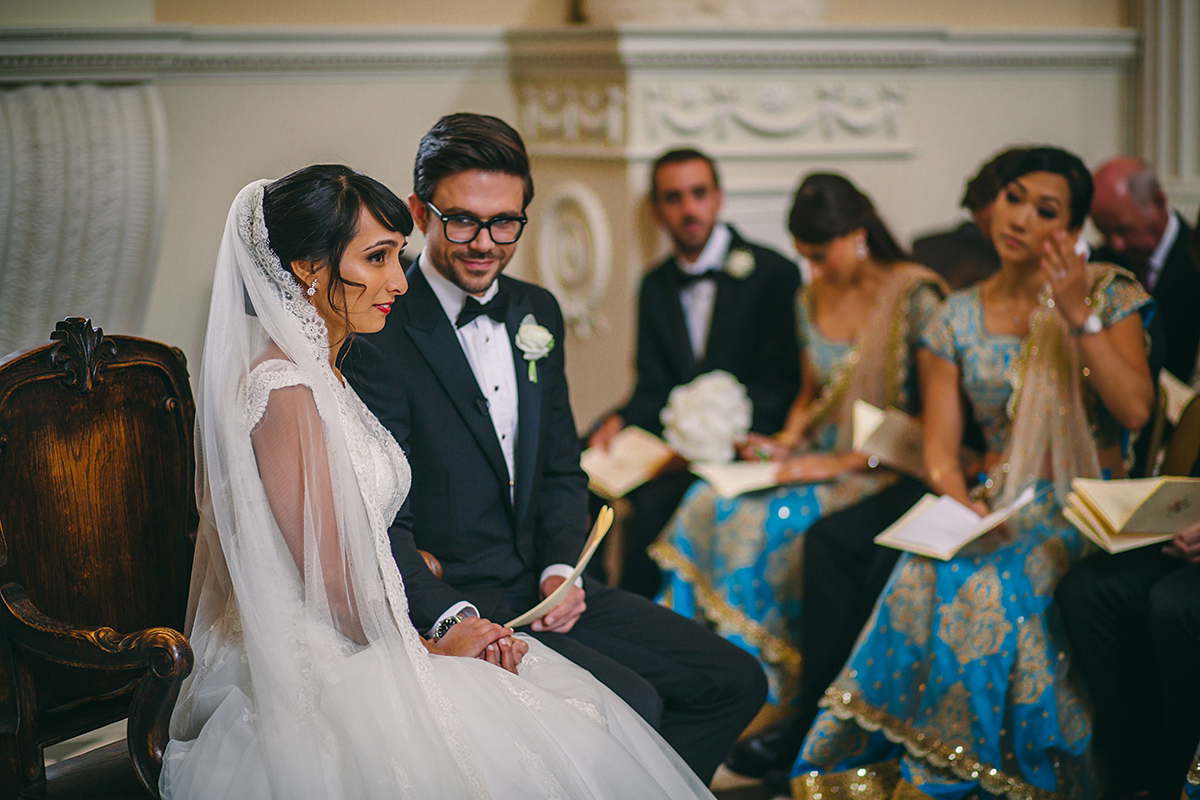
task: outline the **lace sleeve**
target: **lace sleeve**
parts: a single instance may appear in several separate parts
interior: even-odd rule
[[[322,423],[310,388],[304,384],[268,385],[263,403],[251,403],[252,414],[257,416],[251,434],[254,455],[271,512],[303,580],[307,604],[325,606],[336,627],[346,636],[360,643],[366,642],[355,601],[338,522]]]

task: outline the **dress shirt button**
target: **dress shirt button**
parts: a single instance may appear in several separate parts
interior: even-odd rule
[[[511,487],[515,486],[515,481],[510,479],[509,484],[510,488]]]

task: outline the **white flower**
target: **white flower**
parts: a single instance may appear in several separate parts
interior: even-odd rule
[[[745,248],[739,248],[728,253],[724,267],[726,272],[734,278],[743,279],[747,277],[754,271],[756,264],[753,252]]]
[[[516,345],[521,351],[525,360],[529,362],[528,371],[529,381],[537,383],[536,361],[542,359],[554,348],[554,338],[550,331],[538,323],[532,314],[527,314],[522,320],[518,328],[515,340]]]
[[[689,383],[672,389],[667,404],[659,416],[664,427],[664,437],[681,456],[692,461],[731,461],[735,455],[735,443],[746,435],[751,424],[752,405],[744,386],[730,373],[719,369],[700,376]]]

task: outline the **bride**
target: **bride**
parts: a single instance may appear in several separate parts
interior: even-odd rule
[[[486,620],[467,620],[435,642],[424,640],[409,622],[407,599],[385,530],[407,494],[412,475],[401,449],[343,381],[334,359],[346,336],[381,329],[395,296],[407,288],[399,256],[413,225],[406,206],[380,183],[342,166],[312,166],[273,182],[253,182],[239,193],[230,210],[218,260],[199,384],[197,430],[198,493],[201,509],[186,628],[197,660],[172,717],[160,784],[163,798],[711,798],[711,794],[667,744],[610,690],[554,651]]]

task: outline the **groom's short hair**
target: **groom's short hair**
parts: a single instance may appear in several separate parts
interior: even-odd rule
[[[438,183],[448,176],[473,169],[512,175],[521,178],[524,184],[523,207],[527,207],[533,196],[534,190],[527,153],[523,142],[518,132],[498,117],[469,113],[457,113],[442,117],[424,136],[419,143],[414,165],[413,191],[422,202],[431,202]]]

